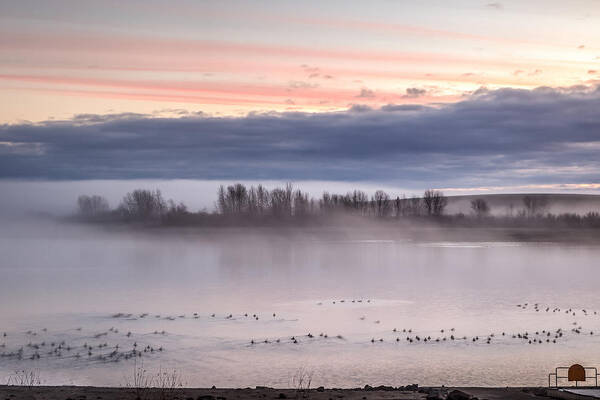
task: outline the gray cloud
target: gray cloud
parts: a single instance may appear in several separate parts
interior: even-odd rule
[[[417,98],[423,96],[427,93],[427,90],[418,88],[407,88],[406,90],[406,94],[402,96],[404,97],[402,98]]]
[[[375,96],[375,94],[373,90],[366,88],[362,88],[360,92],[356,97],[359,98],[374,98]]]
[[[37,124],[0,125],[0,179],[76,179],[268,179],[397,182],[405,186],[434,187],[594,182],[600,181],[600,89],[581,86],[569,88],[540,88],[533,90],[502,89],[493,91],[481,89],[461,102],[435,107],[415,105],[389,105],[377,110],[358,105],[346,112],[313,114],[301,113],[256,113],[243,117],[221,118],[198,114],[175,118],[158,118],[135,114],[105,116],[85,115],[66,121],[49,121]]]

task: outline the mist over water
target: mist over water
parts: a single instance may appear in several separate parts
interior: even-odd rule
[[[600,247],[547,243],[414,241],[354,228],[348,231],[251,229],[126,231],[114,228],[109,230],[44,221],[4,223],[0,229],[0,297],[1,343],[0,380],[19,369],[37,368],[44,384],[123,385],[132,372],[135,358],[149,369],[178,368],[189,386],[242,387],[260,385],[286,387],[300,367],[314,372],[313,385],[348,387],[383,384],[459,385],[490,386],[547,384],[547,374],[557,366],[579,362],[586,366],[599,364],[600,322],[600,300],[596,294],[600,271],[596,268]],[[511,335],[526,332],[544,342],[532,344]],[[125,353],[137,349],[143,356],[125,359]],[[59,352],[53,351],[50,343],[64,343]],[[553,343],[558,328],[565,334]],[[416,336],[433,340],[416,342]],[[118,356],[110,356],[118,344]],[[23,347],[22,357],[15,355]]]

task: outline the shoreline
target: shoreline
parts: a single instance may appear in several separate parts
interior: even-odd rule
[[[177,226],[160,225],[156,226],[129,224],[99,224],[80,222],[71,222],[71,226],[89,227],[107,233],[128,233],[153,236],[164,234],[182,237],[234,238],[238,235],[253,235],[274,236],[280,239],[294,239],[300,237],[322,238],[328,240],[388,240],[419,243],[444,242],[467,242],[540,243],[560,243],[578,245],[600,245],[600,229],[593,228],[535,227],[481,226],[422,225],[387,222],[382,224],[315,225],[293,226]]]
[[[93,399],[97,400],[138,399],[143,400],[148,399],[215,400],[286,399],[297,400],[301,399],[320,400],[406,400],[413,399],[436,400],[466,400],[470,399],[507,400],[521,400],[539,398],[571,399],[575,400],[595,398],[586,395],[563,392],[556,389],[536,387],[420,387],[415,384],[401,387],[382,386],[347,389],[325,388],[321,387],[301,390],[291,388],[281,389],[258,386],[253,388],[144,388],[79,386],[12,386],[0,385],[0,398],[14,400],[24,399],[49,400],[58,400]]]

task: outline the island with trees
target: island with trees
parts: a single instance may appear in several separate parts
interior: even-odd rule
[[[435,228],[471,230],[475,228],[510,232],[510,237],[519,239],[519,235],[531,236],[532,232],[537,232],[537,239],[560,237],[566,231],[581,231],[577,238],[586,235],[595,240],[600,224],[599,211],[550,213],[553,196],[541,194],[525,194],[518,197],[520,204],[511,203],[494,209],[489,200],[495,195],[471,196],[468,200],[468,206],[457,212],[448,212],[449,206],[456,199],[437,190],[426,190],[421,197],[392,196],[381,189],[370,195],[358,189],[342,194],[325,192],[318,198],[312,197],[306,192],[289,184],[268,190],[264,185],[249,186],[237,183],[218,187],[213,211],[192,211],[184,203],[165,199],[160,190],[137,189],[127,193],[116,207],[112,208],[104,197],[99,195],[81,195],[77,200],[77,211],[69,220],[86,223],[130,225],[140,227],[283,227],[287,228],[302,227],[380,226],[389,229],[408,230],[431,229]]]

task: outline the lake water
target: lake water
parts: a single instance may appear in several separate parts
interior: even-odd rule
[[[176,368],[187,386],[245,387],[258,385],[288,387],[300,369],[312,373],[312,386],[346,387],[387,384],[507,386],[511,385],[545,385],[553,368],[578,362],[586,366],[600,367],[600,298],[598,294],[600,247],[541,243],[535,244],[500,242],[485,243],[417,242],[352,234],[350,239],[336,235],[229,232],[186,233],[169,231],[134,234],[46,223],[42,224],[5,224],[0,231],[0,382],[9,380],[16,370],[36,370],[44,384],[124,385],[131,380],[135,364],[152,371]]]

